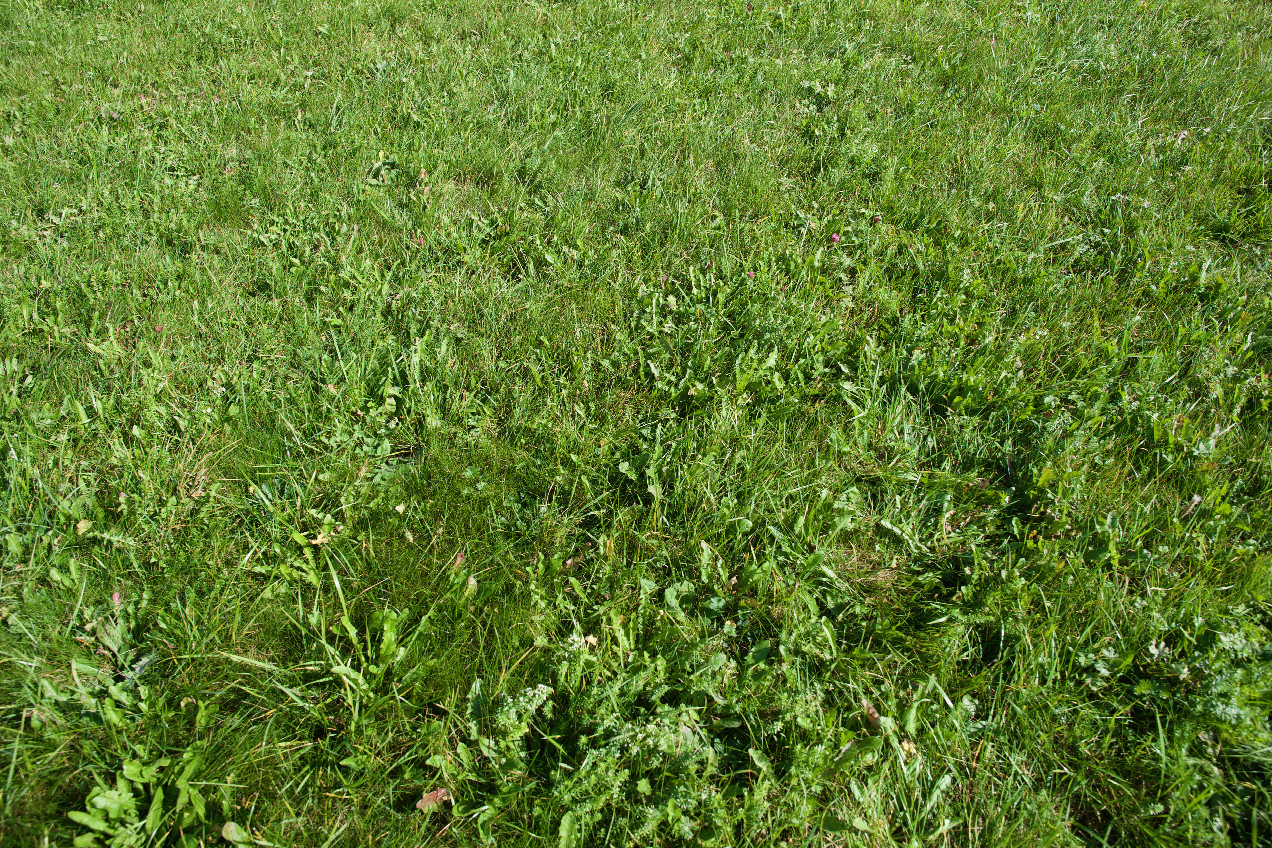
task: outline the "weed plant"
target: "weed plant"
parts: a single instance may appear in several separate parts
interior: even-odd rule
[[[1272,771],[1272,415],[1272,8],[1251,0],[985,0],[981,2],[564,0],[280,0],[272,3],[0,0],[0,840],[6,845],[798,845],[1272,845]]]

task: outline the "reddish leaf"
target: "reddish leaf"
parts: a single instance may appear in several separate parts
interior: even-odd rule
[[[447,789],[441,788],[423,794],[422,798],[415,805],[417,809],[426,812],[437,806],[443,802],[451,800],[451,795]]]

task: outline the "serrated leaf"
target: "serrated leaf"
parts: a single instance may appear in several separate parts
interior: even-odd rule
[[[422,812],[428,812],[444,802],[452,800],[450,792],[445,788],[438,789],[424,793],[421,798],[414,806]]]

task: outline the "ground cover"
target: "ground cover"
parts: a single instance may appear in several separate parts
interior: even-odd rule
[[[645,2],[186,2],[3,0],[0,22],[0,840],[7,845],[892,845],[1267,845],[1272,837],[1270,535],[1272,9],[1258,2]]]

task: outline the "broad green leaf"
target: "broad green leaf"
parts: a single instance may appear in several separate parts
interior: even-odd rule
[[[251,837],[245,828],[233,821],[228,821],[222,827],[221,834],[224,839],[234,845],[244,845],[251,843]]]
[[[567,811],[560,822],[558,848],[575,848],[579,845],[580,839],[579,827],[575,816],[572,811]]]

